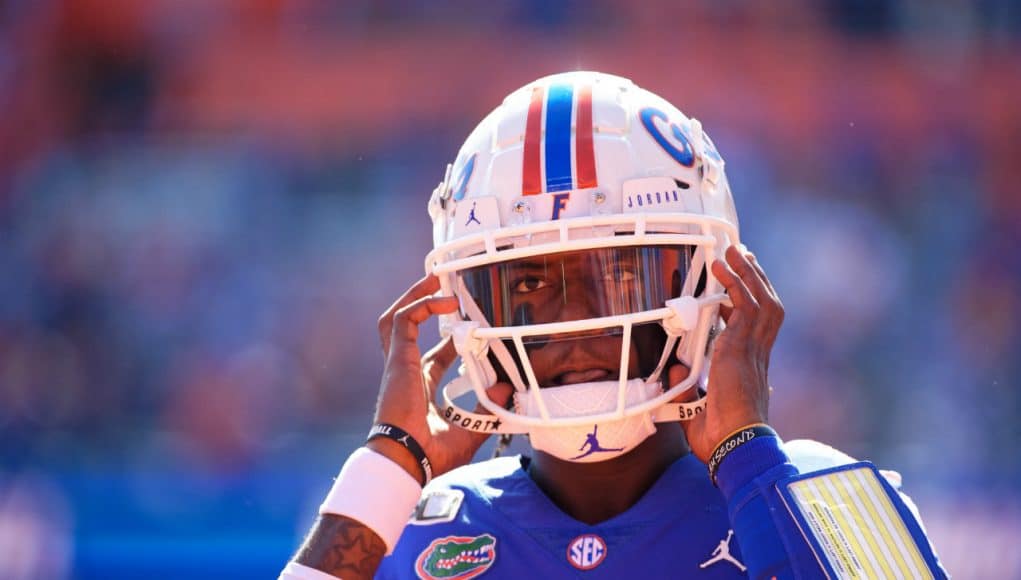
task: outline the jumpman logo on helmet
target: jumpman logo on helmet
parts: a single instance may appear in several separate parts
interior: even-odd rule
[[[469,212],[468,218],[465,224],[466,227],[473,221],[477,224],[482,225],[476,216],[475,209],[476,211],[476,206],[477,202],[473,202],[473,204]]]

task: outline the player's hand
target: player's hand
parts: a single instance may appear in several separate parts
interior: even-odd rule
[[[692,451],[701,461],[707,462],[715,447],[734,431],[751,424],[767,422],[769,397],[768,370],[770,353],[784,317],[783,306],[776,292],[752,253],[730,246],[725,253],[725,260],[715,260],[711,266],[712,273],[724,285],[734,307],[720,310],[727,327],[714,341],[705,412],[682,424]],[[676,385],[688,370],[677,364],[670,372],[671,383]]]
[[[449,425],[441,416],[435,402],[435,394],[443,375],[457,357],[452,341],[449,336],[421,357],[417,342],[420,324],[434,315],[454,313],[458,307],[457,298],[433,296],[439,289],[439,280],[430,274],[420,280],[395,302],[379,319],[379,329],[385,361],[384,372],[374,422],[393,424],[403,429],[419,442],[431,462],[434,477],[470,461],[487,436]],[[415,478],[422,482],[421,467],[400,443],[379,436],[368,443],[368,447],[401,465]],[[505,405],[514,390],[509,384],[498,383],[488,390],[490,399],[501,406]],[[476,411],[485,412],[480,406]]]

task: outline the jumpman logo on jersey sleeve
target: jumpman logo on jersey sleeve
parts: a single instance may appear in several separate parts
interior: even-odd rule
[[[597,436],[598,425],[595,425],[592,433],[587,434],[586,440],[579,449],[579,451],[584,450],[588,445],[588,450],[578,456],[571,458],[574,460],[582,458],[597,452],[611,452],[622,451],[624,448],[603,448],[599,443]]]

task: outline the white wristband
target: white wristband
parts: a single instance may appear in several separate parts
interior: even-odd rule
[[[292,561],[288,563],[278,578],[278,580],[336,580],[337,577],[307,566]]]
[[[392,460],[365,447],[360,447],[348,458],[334,484],[319,509],[319,513],[341,515],[357,520],[374,531],[385,542],[388,555],[392,552],[420,497],[422,488],[418,481]]]

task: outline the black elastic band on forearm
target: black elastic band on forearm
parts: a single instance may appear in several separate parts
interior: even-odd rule
[[[424,477],[424,481],[423,486],[429,483],[432,478],[432,469],[431,464],[423,449],[417,441],[409,434],[401,428],[391,424],[381,423],[373,426],[370,431],[368,436],[366,442],[370,441],[378,437],[385,437],[403,445],[413,456],[419,464],[422,470]]]
[[[766,436],[778,436],[774,430],[764,423],[757,423],[742,428],[735,431],[721,442],[714,450],[709,459],[708,466],[709,475],[713,484],[717,486],[717,472],[722,461],[728,454],[738,447],[756,438]]]

